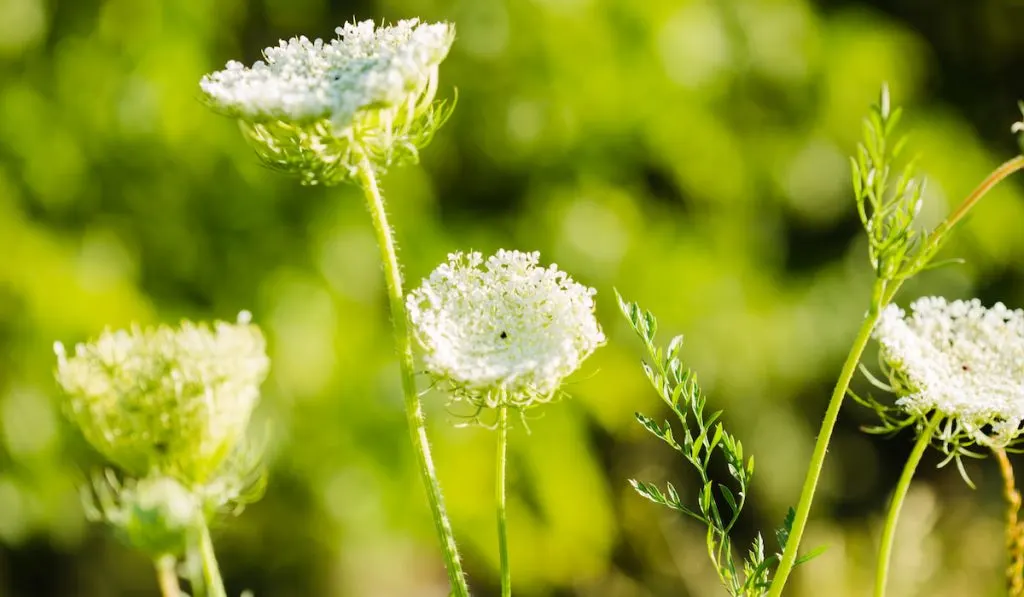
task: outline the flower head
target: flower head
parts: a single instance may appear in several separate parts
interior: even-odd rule
[[[381,169],[396,161],[416,159],[417,149],[425,145],[446,116],[442,104],[434,102],[439,63],[446,57],[454,37],[454,28],[446,23],[425,24],[411,18],[390,26],[375,27],[372,21],[348,23],[336,30],[340,38],[326,41],[297,37],[264,50],[264,60],[247,67],[236,61],[229,62],[225,69],[204,76],[199,84],[212,108],[241,121],[245,133],[262,159],[271,166],[299,176],[305,184],[334,184],[350,178],[359,160],[364,156]]]
[[[406,299],[416,336],[424,349],[426,366],[432,376],[447,387],[455,398],[490,407],[505,404],[524,406],[551,399],[560,385],[606,339],[594,315],[594,289],[578,284],[555,266],[539,266],[539,254],[502,250],[485,260],[479,252],[452,254]]]
[[[93,342],[77,345],[71,356],[59,342],[54,345],[58,361],[56,379],[67,395],[67,412],[89,443],[105,457],[133,476],[143,477],[155,472],[172,478],[191,489],[209,482],[242,438],[269,367],[264,338],[257,327],[249,323],[250,315],[243,311],[235,325],[220,321],[211,326],[186,322],[176,329],[166,326],[106,332]]]
[[[896,404],[911,415],[921,417],[933,412],[950,422],[941,428],[940,439],[956,444],[957,436],[965,436],[968,441],[993,446],[1004,446],[1018,437],[1024,416],[1024,311],[1007,309],[1001,302],[990,308],[983,307],[978,300],[949,302],[939,297],[926,297],[913,302],[910,317],[893,304],[884,310],[874,331],[874,336],[881,345],[881,354],[894,389],[900,397]]]

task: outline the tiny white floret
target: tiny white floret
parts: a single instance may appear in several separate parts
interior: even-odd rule
[[[416,19],[408,19],[391,26],[375,27],[372,21],[349,23],[335,29],[339,37],[328,41],[295,37],[263,50],[264,59],[248,67],[237,61],[229,61],[224,69],[204,76],[199,85],[214,107],[230,115],[253,121],[276,120],[298,123],[329,119],[339,129],[346,128],[358,111],[370,107],[402,104],[410,94],[416,94],[431,81],[438,65],[448,53],[453,37],[452,27],[446,23],[423,24]]]

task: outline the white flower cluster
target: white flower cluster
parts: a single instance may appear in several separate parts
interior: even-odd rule
[[[404,104],[409,94],[418,95],[435,75],[437,67],[447,54],[453,39],[453,28],[446,23],[422,24],[415,19],[401,21],[394,26],[375,28],[373,22],[348,23],[336,30],[340,37],[328,42],[318,39],[311,41],[305,37],[292,38],[264,51],[265,60],[257,62],[250,68],[237,61],[229,61],[225,69],[203,77],[199,85],[215,107],[232,116],[253,121],[277,120],[300,123],[329,119],[338,130],[349,126],[357,111],[372,106]]]
[[[545,268],[539,265],[539,254],[502,250],[485,260],[479,252],[452,254],[415,290],[408,295],[407,304],[416,336],[425,352],[426,367],[434,378],[445,385],[455,399],[464,399],[481,406],[493,407],[503,404],[522,406],[551,399],[565,377],[572,373],[606,339],[594,315],[594,289],[578,284],[554,265]]]
[[[364,158],[380,171],[394,164],[417,161],[419,149],[426,145],[451,112],[445,101],[435,101],[439,63],[444,60],[454,39],[454,27],[446,23],[425,24],[415,19],[400,21],[397,25],[377,28],[370,20],[337,28],[340,37],[328,42],[296,37],[264,51],[265,60],[248,67],[232,60],[225,69],[202,77],[200,85],[209,103],[216,111],[238,118],[245,136],[264,163],[273,168],[299,177],[304,184],[334,184],[355,179]]]
[[[874,331],[874,336],[881,345],[883,359],[889,369],[894,388],[900,396],[897,404],[912,415],[922,416],[935,412],[951,421],[940,435],[944,440],[963,432],[973,441],[986,445],[1004,446],[1018,437],[1024,416],[1024,311],[1007,309],[1001,302],[990,308],[983,307],[978,300],[949,302],[939,297],[926,297],[913,302],[909,318],[899,307],[891,305],[885,309]]]
[[[269,367],[264,338],[257,327],[249,323],[250,315],[242,311],[236,324],[218,322],[211,327],[184,322],[178,329],[165,326],[106,332],[89,344],[78,344],[70,357],[61,343],[54,344],[58,361],[56,379],[68,396],[68,414],[95,449],[128,473],[140,477],[153,473],[168,475],[190,488],[207,483],[243,436]]]

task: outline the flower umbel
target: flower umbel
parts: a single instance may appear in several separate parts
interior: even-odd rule
[[[454,27],[446,23],[425,24],[411,18],[390,26],[375,27],[372,21],[348,23],[336,30],[340,38],[328,41],[298,37],[264,50],[264,60],[247,67],[234,60],[223,70],[204,76],[199,84],[212,108],[239,120],[246,135],[263,161],[272,167],[299,176],[304,184],[335,184],[353,178],[360,156],[365,156],[381,170],[396,162],[413,161],[448,115],[443,102],[434,102],[439,64],[446,57],[454,37]]]
[[[408,295],[407,304],[415,335],[425,352],[425,362],[429,373],[457,399],[466,400],[480,407],[514,406],[521,407],[551,400],[564,379],[578,368],[584,359],[606,340],[594,315],[594,289],[579,284],[555,266],[539,266],[539,254],[501,250],[485,260],[479,252],[450,254],[447,263],[441,265],[415,290]]]
[[[933,412],[947,420],[936,432],[948,453],[952,447],[973,443],[1002,448],[1017,439],[1024,416],[1024,311],[1007,309],[1001,302],[987,309],[977,300],[948,302],[940,297],[925,297],[913,302],[909,316],[892,304],[884,310],[874,331],[874,336],[881,345],[881,357],[893,390],[899,397],[896,404],[912,417],[923,418]]]
[[[78,344],[70,357],[61,343],[54,344],[58,360],[56,379],[68,396],[67,409],[70,417],[97,451],[134,477],[144,477],[154,473],[164,474],[192,490],[209,482],[242,438],[269,367],[264,338],[257,327],[249,323],[250,315],[243,311],[235,324],[216,322],[213,327],[185,322],[178,328],[164,326],[107,332],[89,344]]]

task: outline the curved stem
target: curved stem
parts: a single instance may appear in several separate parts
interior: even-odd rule
[[[796,510],[793,525],[783,554],[769,590],[769,597],[781,597],[782,590],[796,562],[800,542],[808,520],[817,485],[826,455],[831,436],[842,404],[863,352],[870,338],[872,330],[879,316],[877,309],[873,309],[866,315],[844,364],[824,416],[814,449]]]
[[[883,528],[877,561],[874,592],[875,597],[884,597],[886,584],[896,528],[902,506],[917,467],[929,443],[936,428],[941,420],[941,416],[937,412],[921,431],[904,467],[900,478],[894,491]]]
[[[941,239],[943,235],[955,226],[977,203],[990,190],[1001,181],[1019,170],[1024,169],[1024,155],[1018,155],[1002,164],[986,177],[944,221],[929,237],[928,241],[929,245]]]
[[[181,593],[176,568],[176,560],[174,556],[167,555],[157,558],[154,563],[156,568],[159,585],[162,597],[180,597]]]
[[[423,410],[416,388],[413,355],[400,271],[392,231],[388,223],[382,196],[379,190],[373,165],[363,156],[358,165],[358,178],[365,195],[382,259],[396,347],[398,355],[408,425],[420,475],[425,486],[432,515],[441,545],[451,588],[455,597],[468,597],[469,592],[459,557],[453,531],[447,515],[439,482],[437,478],[429,447]]]
[[[215,553],[212,541],[207,524],[204,521],[201,529],[199,545],[200,556],[202,564],[203,573],[207,594],[211,597],[227,597],[227,595],[221,575]]]
[[[507,527],[506,480],[506,463],[508,428],[508,407],[503,405],[498,408],[498,444],[496,470],[496,493],[499,553],[501,577],[501,597],[511,597],[511,576],[509,562]]]
[[[1001,448],[991,448],[999,464],[1004,483],[1004,496],[1007,502],[1006,529],[1006,541],[1008,553],[1008,563],[1006,572],[1008,595],[1012,597],[1019,597],[1024,596],[1024,529],[1019,520],[1022,498],[1016,487],[1013,469],[1005,450]]]

